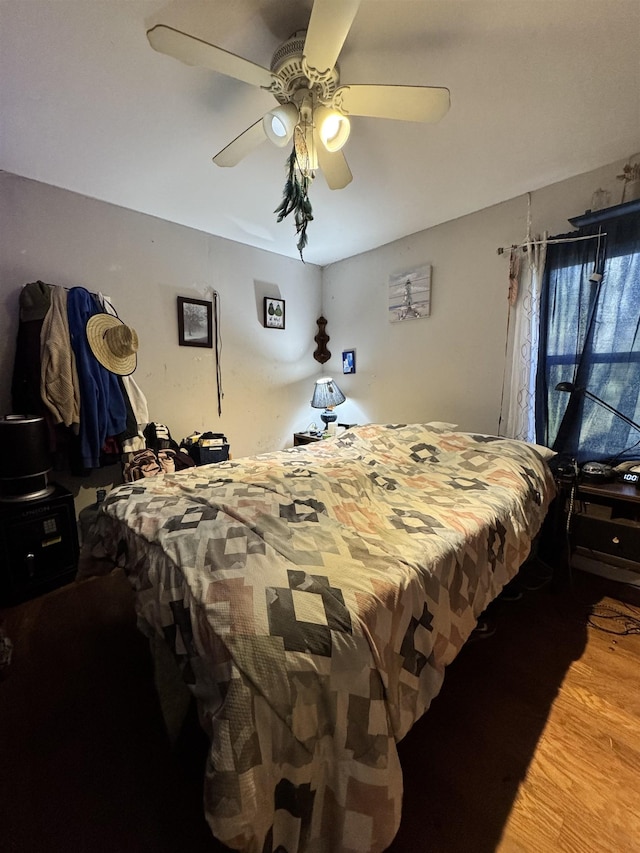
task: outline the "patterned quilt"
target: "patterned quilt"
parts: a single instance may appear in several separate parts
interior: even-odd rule
[[[182,676],[197,699],[201,721],[210,739],[204,795],[206,817],[215,836],[231,848],[259,853],[360,853],[385,850],[397,832],[401,816],[402,777],[396,745],[440,691],[444,672],[474,628],[479,615],[519,569],[544,518],[555,487],[548,468],[534,449],[524,443],[454,432],[423,425],[373,425],[353,428],[337,438],[285,451],[211,465],[120,486],[109,493],[85,550],[123,566],[136,591],[138,616],[146,631],[166,640],[180,664]]]

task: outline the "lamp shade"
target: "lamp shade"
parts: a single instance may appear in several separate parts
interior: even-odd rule
[[[322,409],[331,408],[344,402],[346,398],[332,378],[328,377],[323,377],[316,381],[311,404],[312,407]]]
[[[284,147],[291,139],[299,119],[298,107],[292,102],[279,106],[268,112],[263,119],[263,125],[267,138],[274,144],[279,147]]]
[[[350,132],[350,123],[348,118],[344,115],[336,110],[320,104],[314,111],[314,118],[319,137],[326,150],[333,153],[341,149],[348,139]]]

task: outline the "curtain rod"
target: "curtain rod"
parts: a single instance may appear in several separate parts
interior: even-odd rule
[[[505,252],[520,248],[526,248],[528,246],[561,243],[566,243],[584,240],[595,239],[607,236],[605,232],[596,234],[564,238],[530,241],[515,245],[515,244],[508,247],[499,247],[497,250],[497,254],[501,255]]]

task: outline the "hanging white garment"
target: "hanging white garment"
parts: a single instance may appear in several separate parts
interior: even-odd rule
[[[144,394],[131,375],[121,377],[125,392],[127,393],[136,422],[140,433],[149,422],[148,403]]]
[[[116,317],[118,317],[117,312],[111,301],[110,297],[106,295],[99,291],[96,295],[99,302],[104,312]]]
[[[509,403],[505,433],[507,437],[535,443],[535,391],[538,362],[540,299],[542,280],[546,257],[546,231],[543,240],[534,240],[529,237],[526,244],[528,263],[525,269],[525,282],[521,281],[515,304],[508,309],[515,314],[512,369],[509,390]]]

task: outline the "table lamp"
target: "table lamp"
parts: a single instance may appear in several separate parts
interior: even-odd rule
[[[312,408],[324,409],[320,416],[325,425],[325,431],[329,431],[329,424],[337,420],[337,414],[333,411],[334,407],[344,402],[346,398],[335,382],[331,377],[322,377],[316,381],[311,404]]]

